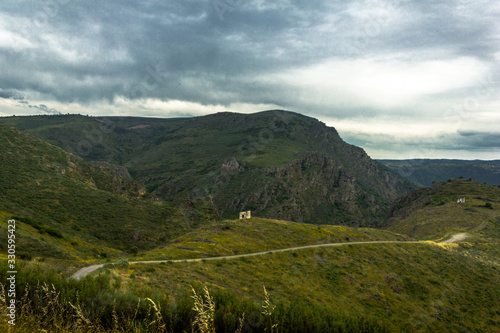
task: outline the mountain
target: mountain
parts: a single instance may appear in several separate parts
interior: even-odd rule
[[[434,180],[445,181],[449,179],[462,177],[465,178],[471,178],[478,181],[496,185],[500,184],[500,160],[487,161],[477,160],[457,160],[435,159],[413,159],[409,160],[377,160],[381,163],[417,184],[421,186],[431,186]]]
[[[273,138],[252,155],[231,156],[238,133],[226,136],[222,130],[208,136],[213,127],[232,128],[221,121],[229,115],[210,116],[201,127],[199,119],[151,120],[151,126],[142,118],[113,119],[77,117],[68,122],[62,117],[9,118],[0,123],[0,244],[8,244],[7,220],[16,219],[16,282],[17,300],[16,327],[17,331],[82,332],[173,332],[192,331],[196,317],[193,290],[206,302],[214,301],[214,324],[217,332],[235,332],[242,325],[242,331],[270,332],[276,324],[281,332],[393,332],[494,331],[500,322],[499,288],[500,188],[462,179],[452,179],[445,183],[435,182],[431,188],[419,189],[395,201],[383,223],[385,229],[353,228],[344,226],[316,225],[258,218],[246,220],[220,220],[214,207],[241,177],[248,183],[264,184],[256,175],[263,173],[270,184],[287,179],[291,197],[300,198],[301,190],[324,188],[335,195],[345,195],[339,209],[351,202],[347,199],[372,185],[371,192],[375,199],[383,189],[396,191],[400,178],[367,157],[361,149],[343,143],[334,130],[303,116],[284,113],[290,127],[305,126],[309,130],[273,133]],[[166,184],[192,184],[189,177],[215,180],[199,195],[191,188],[171,190],[179,195],[170,202],[157,200],[168,195]],[[6,287],[0,283],[0,331],[9,331]],[[51,136],[51,142],[74,148],[75,155],[41,139],[4,124],[17,121],[27,131]],[[70,278],[79,268],[102,263],[103,268],[79,281]],[[0,281],[8,281],[7,254],[0,252]],[[189,174],[177,173],[169,163],[186,166]],[[361,216],[368,222],[366,211],[361,210],[346,217]],[[203,169],[202,163],[215,159],[214,168]],[[254,254],[246,257],[213,258],[233,254]],[[131,263],[151,259],[168,261],[151,263]],[[327,182],[336,178],[342,181],[330,188]],[[254,122],[241,115],[245,120],[238,130]],[[204,145],[190,138],[202,134]],[[362,199],[353,203],[353,210],[363,206]],[[248,139],[248,133],[255,133],[256,128],[249,128],[243,137]],[[350,187],[345,184],[346,175],[353,178]],[[74,135],[73,130],[85,132],[83,138]],[[324,201],[324,192],[311,192]],[[243,193],[257,193],[256,185]],[[309,151],[297,150],[300,145],[308,145]],[[165,157],[166,146],[175,153]],[[204,293],[205,285],[213,298]],[[465,198],[465,203],[457,203],[458,198]],[[454,243],[438,243],[449,239]]]
[[[0,123],[0,215],[2,219],[15,218],[19,225],[19,247],[25,255],[58,258],[92,258],[129,251],[133,248],[139,250],[150,249],[215,217],[210,212],[210,207],[204,204],[187,202],[176,207],[156,201],[147,194],[143,185],[132,180],[122,168],[110,165],[88,163],[59,148],[18,130]],[[0,227],[2,244],[6,244],[7,231],[3,224]]]
[[[174,202],[180,199],[202,199],[213,203],[221,216],[227,218],[236,217],[239,211],[251,209],[256,216],[319,224],[331,223],[351,225],[378,226],[383,222],[387,209],[394,199],[415,188],[413,184],[369,157],[362,149],[345,143],[334,128],[329,127],[315,119],[291,112],[281,111],[267,111],[248,115],[226,112],[201,117],[166,119],[126,117],[112,118],[73,116],[1,117],[0,122],[16,127],[82,157],[87,161],[98,161],[126,167],[133,179],[144,184],[150,194],[164,201]]]

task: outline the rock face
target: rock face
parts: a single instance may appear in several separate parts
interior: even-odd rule
[[[224,163],[221,167],[220,172],[213,174],[210,181],[204,186],[204,193],[211,196],[221,215],[231,217],[238,211],[242,209],[250,209],[256,216],[310,223],[323,224],[327,223],[379,227],[385,216],[386,209],[397,194],[403,192],[402,188],[393,187],[390,182],[386,182],[384,187],[377,188],[373,187],[365,191],[355,175],[355,170],[350,170],[335,160],[321,153],[307,153],[302,157],[284,166],[271,168],[260,168],[242,167],[234,158],[230,159],[232,168],[228,171],[229,163]],[[377,179],[387,177],[391,179],[390,173],[385,175],[386,170],[378,170],[376,165],[372,176]]]
[[[107,161],[107,166],[120,165],[128,169],[114,168],[118,174],[128,170],[133,180],[143,183],[149,193],[159,200],[179,203],[185,200],[206,200],[213,204],[222,218],[237,218],[239,212],[251,210],[253,216],[284,219],[300,222],[323,224],[341,224],[357,226],[381,226],[392,201],[414,189],[414,185],[395,172],[373,160],[361,148],[345,143],[336,130],[315,119],[293,112],[275,110],[249,114],[225,112],[201,117],[168,119],[138,118],[131,117],[106,119],[112,126],[113,130],[102,132],[101,123],[105,119],[57,116],[41,118],[32,117],[1,120],[26,129],[60,147],[74,147],[83,140],[89,140],[84,133],[101,130],[104,139],[94,143],[88,155],[80,156],[88,161]],[[87,128],[80,132],[74,128]]]
[[[237,160],[233,157],[231,158],[229,158],[224,161],[221,167],[221,173],[225,174],[226,173],[234,172],[238,171],[242,171],[242,169],[240,169],[240,165]]]
[[[250,118],[245,122],[233,114],[214,115],[222,131],[228,131],[236,125],[251,139],[245,139],[252,154],[242,154],[246,147],[234,149],[231,156],[222,156],[221,162],[209,171],[200,172],[192,171],[167,179],[154,193],[165,200],[174,200],[181,194],[191,199],[210,197],[223,218],[237,218],[239,211],[250,210],[255,216],[319,224],[337,224],[378,227],[382,225],[392,201],[414,189],[413,185],[394,172],[374,161],[360,148],[347,144],[341,139],[336,130],[314,119],[287,113],[279,113],[277,118],[272,114],[262,114],[260,121],[269,127],[255,131],[257,120]],[[264,140],[256,140],[265,131],[270,131]],[[272,161],[285,161],[274,165]]]

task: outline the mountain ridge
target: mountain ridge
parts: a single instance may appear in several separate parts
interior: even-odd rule
[[[213,201],[223,218],[235,217],[240,210],[253,210],[258,216],[311,223],[333,223],[353,225],[380,226],[391,201],[415,187],[411,183],[369,157],[363,149],[344,142],[336,130],[313,118],[289,111],[272,110],[249,114],[223,112],[200,117],[171,119],[128,117],[116,118],[65,116],[54,116],[0,119],[0,121],[17,126],[64,149],[84,153],[82,157],[89,161],[100,161],[127,167],[133,179],[144,183],[148,191],[162,200],[173,202],[179,199],[203,199]],[[321,172],[324,166],[330,173]]]

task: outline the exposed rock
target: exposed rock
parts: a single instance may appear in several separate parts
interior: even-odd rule
[[[221,167],[221,173],[225,173],[241,171],[243,170],[243,168],[236,159],[237,158],[232,157],[227,159],[223,162],[223,163]]]

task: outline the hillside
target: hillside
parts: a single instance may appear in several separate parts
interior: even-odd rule
[[[465,178],[471,178],[480,182],[486,182],[492,185],[500,185],[500,160],[489,161],[473,160],[475,161],[461,160],[452,160],[414,159],[412,160],[377,160],[381,163],[417,184],[424,187],[431,186],[433,181],[446,181],[449,179],[462,177]]]
[[[205,285],[214,297],[216,332],[235,332],[240,318],[244,317],[244,330],[256,332],[270,331],[266,317],[262,315],[262,307],[265,303],[264,285],[270,296],[270,305],[276,307],[269,319],[284,332],[393,332],[494,331],[500,320],[499,261],[485,260],[487,253],[475,252],[474,246],[466,242],[458,244],[440,244],[428,241],[417,243],[405,243],[408,238],[383,230],[349,228],[338,226],[315,226],[282,221],[253,219],[245,221],[223,221],[205,225],[150,252],[145,252],[128,259],[177,259],[263,251],[291,246],[327,242],[339,242],[344,245],[263,254],[259,256],[194,262],[173,262],[150,264],[129,264],[125,261],[107,266],[99,272],[78,282],[64,279],[45,273],[45,281],[55,285],[67,302],[75,302],[75,290],[81,291],[80,312],[80,329],[91,331],[96,328],[98,323],[104,327],[113,327],[112,316],[118,316],[120,325],[130,325],[128,331],[139,322],[147,322],[140,331],[157,332],[179,332],[190,330],[194,315],[191,286],[200,294]],[[355,244],[356,241],[394,240],[393,244]],[[24,263],[21,272],[41,270],[37,263]],[[34,280],[23,272],[19,278],[22,282]],[[41,309],[39,318],[43,318],[44,301],[40,299],[38,305]],[[499,233],[489,235],[489,241],[498,240]],[[158,320],[165,325],[166,331],[156,326]],[[158,310],[154,310],[147,298],[155,302]],[[159,310],[162,316],[148,314]]]
[[[184,208],[153,201],[146,192],[143,185],[127,178],[118,167],[90,164],[56,147],[13,128],[0,124],[0,218],[0,237],[3,245],[7,237],[6,221],[13,217],[18,220],[19,246],[24,257],[47,257],[68,259],[81,258],[92,258],[115,255],[133,248],[148,249],[189,230],[198,225],[213,218],[209,207],[202,203],[194,203],[186,202]]]
[[[387,230],[358,229],[335,226],[316,227],[288,222],[254,219],[247,221],[224,221],[202,227],[174,240],[168,245],[143,254],[139,260],[194,258],[246,253],[290,246],[320,243],[344,243],[344,246],[326,247],[215,261],[189,262],[174,262],[159,264],[140,264],[104,269],[102,274],[106,274],[112,281],[120,281],[120,289],[136,295],[153,295],[154,291],[149,286],[169,291],[164,306],[180,301],[188,291],[190,285],[197,286],[206,285],[215,295],[220,307],[219,324],[236,330],[236,322],[222,315],[229,310],[240,314],[264,298],[262,286],[266,287],[278,309],[274,319],[287,332],[316,332],[332,330],[335,320],[340,327],[350,320],[358,326],[362,320],[365,324],[350,331],[413,332],[473,331],[494,331],[500,321],[500,292],[497,287],[500,281],[500,218],[497,214],[500,209],[500,188],[458,179],[445,183],[435,183],[433,188],[421,189],[396,202],[391,211]],[[366,240],[393,240],[394,244],[355,244]],[[465,234],[465,240],[448,243],[438,243],[430,240],[445,242],[457,234]],[[249,321],[249,326],[261,327],[261,321]],[[422,239],[421,243],[404,243],[411,238]],[[466,197],[465,204],[457,204],[457,198]],[[235,307],[236,298],[246,306]],[[409,236],[401,236],[393,231]]]
[[[462,232],[472,232],[495,217],[500,209],[500,187],[481,184],[475,181],[460,179],[451,179],[446,182],[435,182],[432,187],[419,189],[412,193],[395,201],[388,214],[387,229],[396,232],[420,239],[435,239],[448,234]],[[465,203],[456,203],[459,198],[465,198]]]
[[[88,161],[102,161],[126,167],[133,179],[144,183],[149,193],[163,200],[174,202],[180,198],[209,200],[223,218],[235,218],[240,210],[252,210],[256,216],[319,224],[339,224],[361,226],[380,226],[392,201],[414,188],[413,184],[370,158],[362,149],[345,143],[335,130],[314,119],[296,113],[281,111],[267,111],[248,115],[225,112],[202,117],[170,119],[138,118],[92,118],[80,116],[9,117],[0,119],[4,123],[12,125],[82,157]]]
[[[388,217],[386,230],[406,235],[415,239],[449,240],[457,237],[466,243],[467,255],[472,256],[484,261],[498,264],[500,256],[500,186],[489,186],[473,181],[461,179],[451,179],[445,183],[435,182],[431,188],[422,188],[396,201],[391,208]],[[456,203],[459,198],[465,198],[465,203]]]

